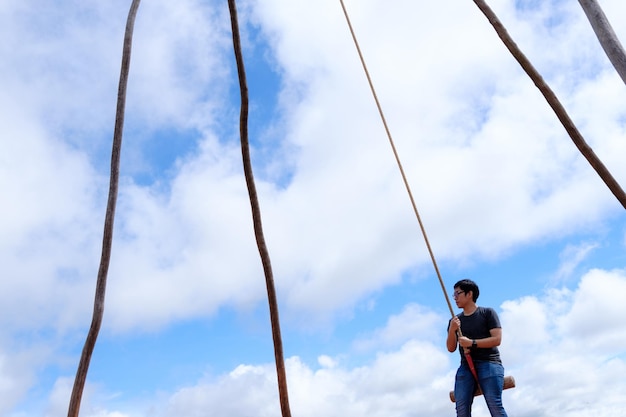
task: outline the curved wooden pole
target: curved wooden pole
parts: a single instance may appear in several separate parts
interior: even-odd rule
[[[91,358],[103,319],[107,278],[110,261],[113,234],[113,230],[118,188],[120,159],[125,111],[126,95],[130,64],[134,24],[140,0],[133,0],[128,15],[123,46],[123,52],[120,77],[118,89],[117,105],[112,150],[109,192],[105,218],[101,258],[98,272],[93,314],[91,325],[82,352],[73,387],[68,412],[68,417],[78,417],[84,388]]]
[[[280,404],[283,417],[291,417],[288,395],[287,383],[277,299],[269,253],[265,242],[262,224],[261,213],[254,179],[249,149],[248,132],[248,89],[239,32],[236,4],[235,0],[228,1],[230,11],[233,41],[238,72],[241,95],[240,130],[242,155],[244,168],[244,172],[251,205],[255,236],[265,275],[273,339],[278,382]]]
[[[621,204],[626,210],[626,194],[617,181],[587,143],[584,138],[575,125],[553,91],[513,40],[504,26],[497,16],[484,0],[474,0],[475,3],[487,18],[504,44],[541,92],[569,135],[575,145]]]

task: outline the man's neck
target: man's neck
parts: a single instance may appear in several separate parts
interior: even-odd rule
[[[477,309],[477,307],[476,303],[468,303],[463,309],[464,314],[465,316],[469,316],[473,314]]]

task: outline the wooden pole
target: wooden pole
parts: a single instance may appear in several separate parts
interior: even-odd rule
[[[624,49],[606,16],[599,4],[596,0],[578,0],[589,21],[602,47],[613,66],[626,85],[626,53]]]
[[[133,0],[128,15],[124,39],[120,79],[118,89],[117,105],[112,150],[109,192],[105,218],[101,258],[97,278],[94,306],[91,325],[83,348],[72,391],[68,411],[68,417],[78,417],[85,383],[92,355],[103,319],[107,278],[110,261],[113,236],[113,229],[118,189],[120,160],[125,112],[126,94],[129,72],[134,24],[140,0]]]
[[[474,0],[474,2],[483,13],[493,27],[504,44],[543,95],[546,100],[569,135],[574,144],[596,172],[624,208],[626,209],[626,193],[611,173],[587,143],[554,92],[545,81],[541,75],[517,45],[495,13],[484,0]]]
[[[503,389],[507,389],[514,388],[516,385],[514,377],[510,376],[505,376],[504,378]],[[483,394],[479,386],[474,393],[474,396],[478,396]],[[450,391],[449,395],[452,402],[455,402],[456,400],[454,395],[454,391]]]
[[[276,365],[280,406],[282,417],[291,417],[288,393],[287,379],[285,365],[277,299],[269,253],[265,240],[262,226],[261,211],[253,175],[248,136],[248,111],[249,103],[247,82],[240,38],[236,4],[236,0],[228,0],[231,20],[233,42],[239,80],[241,96],[240,126],[241,146],[245,177],[251,206],[255,236],[265,276],[268,299]]]

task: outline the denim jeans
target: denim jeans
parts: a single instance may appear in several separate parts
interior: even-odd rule
[[[504,369],[501,364],[487,361],[475,361],[474,364],[485,400],[490,413],[492,417],[508,417],[502,403],[502,395],[504,379]],[[455,382],[454,393],[456,401],[456,407],[457,417],[470,417],[476,383],[476,381],[469,368],[466,364],[462,364],[457,371]]]

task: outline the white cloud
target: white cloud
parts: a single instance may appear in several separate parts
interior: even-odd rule
[[[593,270],[584,276],[576,292],[572,308],[559,324],[564,336],[568,335],[567,341],[576,346],[575,340],[584,340],[585,346],[605,355],[614,355],[620,353],[626,332],[626,325],[622,319],[625,309],[623,305],[621,296],[626,289],[626,270],[607,271]]]
[[[47,417],[58,417],[67,416],[69,404],[69,399],[72,393],[73,379],[69,378],[61,378],[56,380],[52,388],[44,416]],[[106,410],[106,408],[94,406],[92,401],[101,401],[109,398],[97,397],[102,395],[100,387],[87,383],[83,392],[83,396],[80,407],[80,415],[88,417],[130,417],[136,414],[117,411]],[[10,417],[21,417],[16,415]]]
[[[0,412],[5,412],[12,409],[15,405],[16,399],[23,395],[24,395],[25,387],[23,383],[23,378],[20,378],[18,373],[9,369],[8,358],[0,351]],[[22,385],[22,387],[18,387],[18,385]]]
[[[504,343],[501,349],[507,372],[516,378],[517,387],[504,392],[504,402],[510,415],[547,417],[566,409],[568,414],[579,416],[601,414],[613,417],[620,416],[624,406],[622,374],[626,369],[623,346],[614,339],[615,335],[626,334],[612,318],[624,317],[623,304],[614,303],[613,295],[606,298],[606,288],[621,289],[626,283],[626,275],[621,271],[589,271],[574,292],[548,293],[544,296],[511,300],[504,304],[501,316],[504,328]],[[349,368],[339,359],[322,355],[319,368],[312,368],[296,356],[286,360],[291,411],[298,415],[361,416],[365,414],[376,416],[402,416],[426,413],[433,416],[448,415],[454,409],[448,398],[458,357],[445,351],[443,339],[445,332],[439,321],[428,321],[426,334],[440,333],[440,340],[425,341],[418,335],[391,349],[378,351],[376,358],[361,365]],[[210,410],[214,415],[245,416],[279,416],[278,397],[275,366],[269,364],[257,365],[245,364],[218,378],[207,376],[196,385],[184,387],[169,395],[160,392],[151,402],[141,399],[141,409],[131,403],[119,405],[118,411],[109,411],[97,403],[106,401],[106,396],[92,385],[88,390],[85,412],[91,416],[126,416],[157,415],[161,416],[194,415]],[[394,333],[397,328],[411,329],[416,316],[405,312],[415,310],[416,306],[407,306],[404,313],[390,320],[385,328],[374,332],[378,336]],[[51,402],[50,416],[61,415],[63,400],[69,393],[70,379],[57,382]],[[487,416],[486,409],[479,397],[475,405],[475,416]],[[585,322],[606,323],[589,333]]]
[[[620,416],[626,404],[622,394],[625,388],[622,376],[626,368],[623,344],[614,338],[626,333],[617,319],[624,316],[623,303],[614,303],[626,281],[624,271],[588,271],[575,291],[549,291],[540,297],[524,297],[503,303],[501,315],[504,331],[504,340],[501,351],[507,374],[515,376],[517,387],[504,392],[505,407],[510,415],[547,417],[566,410],[569,415],[581,416],[595,415]],[[425,334],[439,333],[439,340],[425,341],[419,334],[411,336],[402,344],[389,349],[380,349],[374,358],[358,366],[346,366],[341,359],[321,355],[318,367],[312,367],[297,357],[288,358],[286,364],[291,410],[294,415],[363,416],[449,415],[454,409],[447,396],[453,385],[454,371],[459,360],[457,353],[449,354],[444,348],[445,326],[438,320],[426,320]],[[152,409],[160,416],[191,415],[209,410],[215,415],[246,416],[279,416],[278,394],[275,367],[271,364],[256,365],[245,364],[218,378],[208,376],[197,384],[182,388],[168,397],[158,399]],[[403,313],[391,319],[384,328],[374,331],[372,336],[382,339],[380,346],[384,345],[385,335],[392,334],[399,328],[412,329],[416,316],[407,312],[428,311],[418,306],[407,306]],[[474,415],[482,417],[489,415],[482,399],[477,398]],[[590,332],[585,325],[590,322],[601,324]],[[616,289],[608,298],[605,291],[610,288]]]
[[[355,342],[355,349],[360,350],[369,350],[395,346],[402,344],[411,339],[417,338],[421,340],[433,341],[439,339],[440,334],[440,330],[446,326],[447,320],[429,309],[416,304],[411,304],[406,306],[400,314],[391,316],[388,319],[385,327],[377,330],[366,338]]]
[[[152,129],[172,125],[179,127],[208,127],[219,110],[218,106],[230,84],[223,82],[224,77],[232,76],[228,71],[231,49],[229,38],[229,27],[225,7],[216,7],[215,2],[204,2],[196,0],[187,0],[178,2],[159,1],[142,3],[138,12],[135,30],[128,97],[129,103],[128,116],[138,118]]]
[[[553,284],[566,281],[571,278],[576,267],[578,267],[581,262],[585,260],[592,251],[598,248],[598,243],[582,243],[578,245],[568,245],[563,251],[560,256],[561,260],[561,264],[553,279]]]
[[[406,1],[346,2],[436,255],[444,262],[494,260],[513,248],[593,230],[621,216],[622,209],[569,141],[555,117],[473,5]],[[142,3],[137,22],[130,83],[122,179],[104,325],[113,332],[160,327],[177,320],[211,315],[222,306],[249,307],[264,299],[264,284],[254,240],[238,148],[231,147],[238,118],[228,97],[234,82],[225,8],[212,2],[187,1]],[[0,285],[0,358],[14,357],[19,332],[53,332],[52,340],[33,339],[50,349],[29,354],[33,361],[0,362],[0,385],[3,411],[22,398],[40,364],[50,363],[64,336],[88,323],[99,256],[108,160],[123,31],[128,4],[120,1],[94,4],[34,2],[31,9],[22,2],[2,2],[0,24],[2,62],[0,66],[0,119],[5,140],[0,159],[0,186],[4,199],[0,219],[0,259],[4,273]],[[288,170],[290,182],[278,185],[262,174],[257,178],[266,235],[285,319],[310,325],[349,310],[365,296],[400,282],[404,273],[430,267],[422,240],[337,1],[273,1],[246,5],[246,12],[270,39],[273,64],[282,77],[280,121],[279,156],[254,163],[277,177]],[[573,395],[571,415],[593,409],[609,417],[619,405],[621,385],[603,386],[624,369],[619,316],[623,271],[590,271],[573,293],[563,290],[515,299],[503,304],[506,356],[521,385],[506,396],[521,416],[525,399],[533,415],[549,415]],[[321,359],[317,371],[295,358],[290,361],[295,405],[305,413],[356,415],[405,415],[425,409],[433,416],[451,411],[444,399],[453,377],[441,348],[433,342],[442,322],[424,306],[409,306],[381,329],[356,341],[354,346],[381,350],[377,360],[353,370],[334,358]],[[498,12],[562,99],[594,149],[621,183],[626,185],[624,87],[605,60],[577,4],[550,4],[519,14],[509,0],[498,4]],[[221,379],[182,390],[170,398],[170,412],[189,415],[199,407],[220,407],[222,398],[231,399],[229,415],[276,415],[272,366],[249,366]],[[154,146],[152,134],[161,130],[193,131],[192,155],[172,155],[173,167],[150,166],[144,152]],[[625,26],[622,2],[611,1],[606,6],[618,32]],[[154,184],[138,184],[131,178],[136,173],[165,170]],[[240,390],[253,384],[259,389],[242,401]],[[579,351],[581,340],[598,358]],[[122,412],[93,410],[89,413],[112,416]],[[608,400],[594,407],[591,394]],[[559,393],[563,380],[573,384]],[[63,399],[68,391],[54,391]]]
[[[326,355],[320,355],[322,356],[318,357],[318,364],[324,368],[333,368],[337,366],[337,361],[334,359]]]
[[[446,386],[441,383],[441,378],[431,378],[433,373],[442,370],[447,362],[444,354],[434,351],[432,346],[410,341],[401,350],[390,354],[381,354],[370,366],[352,369],[347,369],[340,366],[333,368],[311,369],[295,356],[287,360],[287,368],[291,409],[294,415],[312,416],[321,414],[331,416],[356,416],[360,415],[387,416],[406,415],[407,410],[441,410],[446,408],[430,404],[433,393],[438,393],[446,399]],[[183,389],[169,399],[167,410],[162,416],[191,415],[201,409],[210,410],[217,415],[245,416],[249,415],[274,416],[279,414],[275,370],[272,366],[241,366],[219,380]]]
[[[7,150],[0,158],[0,185],[7,200],[1,221],[4,274],[13,278],[0,283],[3,311],[21,310],[22,314],[1,316],[11,318],[7,326],[45,327],[52,324],[67,328],[83,325],[89,312],[99,258],[107,179],[103,178],[109,157],[107,146],[102,150],[104,137],[108,142],[112,134],[124,26],[128,5],[122,2],[104,5],[67,5],[67,13],[42,3],[40,8],[8,7],[3,19],[3,30],[11,40],[26,39],[19,48],[7,49],[14,41],[0,45],[12,65],[0,65],[5,93],[0,103]],[[144,226],[157,228],[164,223],[150,224],[147,219],[168,215],[170,208],[160,206],[167,198],[148,189],[129,185],[128,175],[148,169],[138,147],[145,147],[144,136],[136,133],[139,125],[150,131],[176,123],[179,129],[206,129],[216,114],[209,101],[218,99],[228,85],[214,81],[226,75],[223,57],[223,26],[211,24],[222,21],[212,8],[194,1],[177,3],[175,8],[168,2],[143,4],[138,17],[131,72],[122,163],[121,199],[117,223],[145,215],[149,202],[145,196],[153,194],[152,216],[144,219]],[[114,253],[127,250],[134,256],[124,269],[141,277],[165,275],[161,268],[151,269],[152,264],[162,265],[184,256],[171,235],[155,235],[149,230],[134,227],[132,231],[140,235],[140,244],[148,236],[161,238],[154,245],[163,246],[161,257],[156,259],[150,242],[147,247],[127,247],[123,236],[114,243]],[[167,318],[186,316],[184,311],[164,312]],[[218,304],[233,293],[216,293]],[[179,270],[182,276],[197,265],[193,263]],[[176,311],[188,301],[188,296],[180,303],[170,303]],[[123,206],[125,196],[140,205]],[[219,94],[207,100],[207,88]],[[243,192],[237,199],[237,206],[246,200]],[[182,215],[175,212],[170,224]],[[159,319],[148,318],[148,326]],[[245,292],[241,298],[250,300]]]
[[[618,394],[624,389],[619,376],[626,366],[626,359],[622,341],[626,330],[619,320],[625,311],[618,299],[618,292],[626,283],[625,271],[604,271],[592,270],[583,276],[576,291],[549,291],[543,299],[530,298],[504,303],[502,318],[505,335],[502,351],[504,359],[516,377],[518,387],[512,397],[512,403],[527,404],[526,415],[551,415],[559,410],[567,410],[569,414],[582,416],[600,413],[617,416],[624,405]],[[604,398],[600,403],[596,398]]]
[[[591,227],[616,210],[615,201],[576,151],[531,83],[517,68],[481,16],[470,5],[452,9],[432,4],[425,11],[410,3],[394,4],[392,10],[372,2],[348,5],[389,120],[417,202],[439,259],[495,258],[518,245]],[[285,81],[283,93],[295,98],[283,104],[287,147],[295,145],[299,151],[283,165],[296,168],[291,182],[283,189],[257,178],[267,238],[279,289],[290,312],[327,316],[352,305],[363,296],[397,282],[404,271],[428,262],[423,242],[337,3],[329,1],[292,10],[272,3],[253,8],[255,19],[269,34]],[[185,129],[196,127],[205,132],[196,154],[180,158],[177,166],[153,187],[125,184],[120,200],[111,281],[112,318],[116,326],[158,325],[178,317],[210,313],[224,304],[247,304],[263,299],[263,285],[252,237],[249,209],[237,152],[213,141],[209,128],[216,120],[211,109],[232,82],[225,68],[226,29],[223,24],[211,25],[224,12],[190,0],[174,7],[161,2],[144,6],[139,12],[129,98],[128,125],[154,130],[169,124]],[[122,11],[116,11],[114,24],[112,7],[83,11],[96,20],[94,39],[106,39],[106,54],[97,54],[82,41],[71,58],[60,47],[95,25],[72,14],[63,19],[67,32],[57,33],[52,46],[44,42],[45,55],[64,69],[79,60],[73,72],[78,81],[64,78],[62,70],[44,71],[64,89],[78,96],[48,95],[56,101],[39,103],[35,109],[56,108],[61,127],[89,131],[85,126],[72,127],[77,106],[112,115],[120,43],[109,39],[122,28]],[[82,138],[69,141],[80,146],[74,157],[83,163],[60,171],[79,181],[77,194],[65,198],[78,204],[79,228],[67,226],[68,238],[78,233],[85,251],[67,269],[80,271],[80,299],[89,294],[97,255],[100,215],[94,217],[107,186],[80,153],[92,151]],[[592,136],[603,156],[619,155],[622,145],[623,94],[611,94],[611,108],[600,115],[585,111],[588,101],[564,92],[572,110],[609,135]],[[150,145],[129,128],[124,147],[129,173],[144,166],[137,150]],[[614,77],[581,79],[583,95],[602,102],[603,96],[593,95],[595,85],[607,92],[622,88]],[[56,191],[65,178],[42,175],[35,189]],[[445,15],[465,36],[460,40],[435,22],[432,15]],[[22,216],[34,205],[24,198],[33,187],[27,183],[15,197]],[[104,82],[96,83],[90,60],[116,61],[99,67]],[[54,155],[44,155],[38,165],[54,171]],[[430,30],[443,34],[443,45],[429,41]],[[99,117],[98,141],[103,139],[102,127],[112,119]],[[621,163],[610,165],[620,179],[626,176]],[[328,24],[322,34],[314,23],[316,15]],[[308,88],[293,96],[291,80]],[[72,312],[85,311],[89,306],[70,302]],[[38,35],[32,41],[43,42],[44,27]],[[97,85],[93,88],[76,88],[77,83]],[[367,31],[376,24],[390,30]],[[425,60],[420,47],[432,52]],[[33,126],[49,127],[36,118]],[[33,59],[26,50],[19,59]],[[28,86],[27,72],[19,86]],[[26,18],[20,23],[30,27],[34,24]],[[45,149],[48,136],[36,149]],[[23,122],[28,125],[40,110]],[[393,11],[401,20],[390,19]],[[52,286],[59,278],[49,277]]]
[[[98,190],[102,183],[82,154],[73,149],[55,135],[45,131],[42,125],[32,118],[32,113],[25,109],[12,107],[9,101],[0,99],[0,108],[5,109],[4,115],[8,118],[5,132],[7,136],[6,150],[0,157],[0,184],[5,199],[0,224],[2,233],[0,257],[5,279],[0,281],[0,320],[4,329],[35,327],[53,322],[62,327],[72,324],[71,315],[81,308],[71,301],[73,292],[81,293],[81,276],[93,271],[86,259],[87,255],[97,257],[97,242],[103,210],[98,208],[101,202]]]
[[[197,160],[184,167],[172,185],[171,193],[167,200],[158,191],[146,190],[136,186],[126,187],[120,196],[119,235],[113,254],[109,299],[111,310],[110,319],[113,327],[160,326],[175,318],[181,318],[212,313],[220,304],[248,305],[262,297],[264,285],[260,261],[254,244],[249,206],[244,205],[246,195],[245,184],[241,173],[234,172],[232,151],[212,144]],[[220,159],[212,154],[214,145],[222,152]]]

